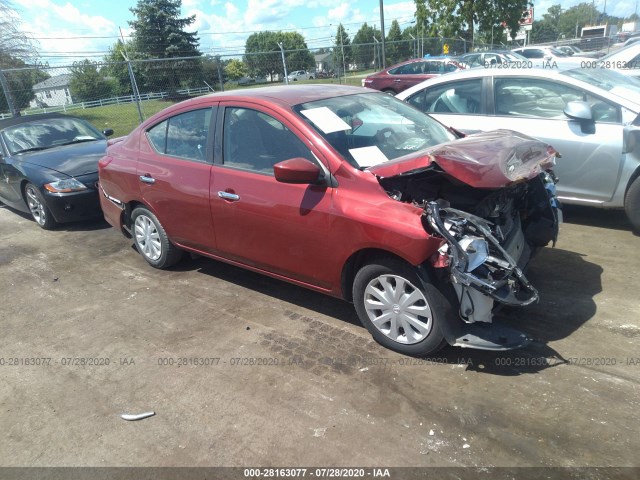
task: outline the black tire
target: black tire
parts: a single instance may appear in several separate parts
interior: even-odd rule
[[[395,96],[396,94],[396,92],[392,89],[386,88],[388,89],[383,89],[382,92],[390,95]]]
[[[626,194],[624,205],[626,214],[631,224],[633,229],[636,233],[640,233],[640,176],[633,181]]]
[[[353,286],[353,299],[356,311],[360,320],[376,341],[385,347],[403,354],[413,356],[422,356],[434,353],[446,344],[440,325],[445,321],[450,310],[446,299],[434,285],[422,283],[413,267],[399,260],[389,258],[379,260],[375,263],[369,264],[361,268],[356,275]],[[404,280],[403,292],[410,294],[405,298],[410,298],[414,296],[413,290],[417,290],[422,298],[407,307],[412,308],[423,308],[422,303],[427,307],[424,315],[414,315],[420,322],[410,323],[406,320],[401,300],[385,311],[384,307],[380,309],[366,308],[365,301],[369,300],[370,304],[377,299],[366,288],[382,287],[382,282],[390,282],[394,288],[400,288],[399,279]],[[386,323],[380,324],[380,328],[376,327],[368,314],[376,316],[389,315],[394,317],[389,323],[389,333],[385,333]],[[396,321],[403,325],[393,334],[392,322]],[[428,325],[423,331],[418,331],[414,325]],[[406,325],[412,330],[409,334],[404,331]]]
[[[23,193],[26,204],[33,218],[40,227],[46,230],[53,230],[58,226],[58,222],[56,221],[46,203],[45,199],[38,188],[33,183],[27,183],[24,187]]]
[[[182,257],[183,251],[174,245],[169,239],[163,227],[155,215],[145,207],[136,207],[131,214],[131,230],[136,248],[145,260],[152,266],[159,269],[166,269],[176,264]]]

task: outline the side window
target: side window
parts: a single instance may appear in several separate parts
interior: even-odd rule
[[[422,90],[404,100],[415,107],[424,112],[426,111],[425,102],[425,90]]]
[[[538,49],[530,49],[528,50],[523,50],[522,52],[518,52],[520,53],[527,58],[536,59],[544,58],[544,53],[542,50]]]
[[[206,152],[211,116],[211,109],[201,109],[180,114],[170,118],[156,125],[147,131],[147,137],[154,148],[158,153],[201,162],[206,162]]]
[[[598,122],[611,123],[620,123],[620,117],[619,108],[605,100],[595,97],[580,90],[558,83],[535,79],[509,79],[495,79],[495,99],[496,115],[524,116],[546,118],[566,119],[564,108],[569,101],[586,101],[591,107],[594,120]]]
[[[464,57],[463,57],[462,61],[467,64],[471,67],[481,65],[480,56],[480,54],[471,54],[473,55],[468,55]]]
[[[474,79],[456,82],[450,82],[444,85],[437,86],[427,91],[423,100],[422,98],[423,105],[418,107],[427,112],[436,113],[475,114],[480,112],[482,79]],[[415,102],[414,105],[418,106]]]
[[[164,154],[166,150],[166,132],[168,121],[166,120],[156,125],[147,131],[147,136],[154,149],[158,152]]]
[[[206,149],[211,116],[211,109],[203,109],[188,112],[172,117],[168,120],[166,147],[166,154],[169,155],[202,162],[206,161]]]
[[[227,166],[266,174],[273,175],[273,165],[279,162],[293,158],[304,158],[313,162],[317,163],[309,150],[298,137],[279,121],[272,117],[256,110],[229,107],[225,110],[223,132],[223,163]]]
[[[504,78],[495,80],[494,90],[496,115],[502,115],[565,119],[563,111],[568,101],[585,100],[583,92],[563,84],[531,78]]]

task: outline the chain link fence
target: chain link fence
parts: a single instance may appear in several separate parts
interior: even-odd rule
[[[370,44],[340,45],[310,50],[274,50],[269,52],[216,55],[204,55],[200,57],[103,62],[82,61],[66,66],[42,66],[0,70],[0,83],[5,96],[0,96],[0,118],[50,112],[61,112],[86,118],[100,129],[114,128],[116,135],[126,135],[145,119],[173,103],[189,98],[217,91],[294,82],[298,77],[290,74],[297,71],[305,71],[304,80],[310,82],[360,85],[363,77],[382,68],[382,51],[380,42],[376,41]],[[461,39],[426,38],[389,42],[385,46],[385,62],[387,66],[415,57],[446,55],[459,55],[474,50],[490,48],[490,45],[471,44]]]

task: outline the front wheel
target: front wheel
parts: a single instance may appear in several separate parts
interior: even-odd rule
[[[637,177],[629,188],[625,197],[625,211],[634,231],[640,234],[640,177]]]
[[[26,183],[24,190],[24,197],[31,214],[33,218],[40,227],[46,230],[52,230],[57,226],[57,222],[53,216],[50,210],[47,206],[44,198],[36,186],[30,183]]]
[[[150,265],[156,268],[163,269],[170,267],[178,262],[182,256],[182,250],[171,243],[164,229],[154,214],[144,207],[138,207],[133,210],[131,217],[134,242],[138,251]]]
[[[400,261],[390,259],[363,266],[356,275],[353,287],[353,298],[356,311],[361,321],[377,342],[386,347],[406,355],[419,356],[434,353],[445,345],[444,336],[440,328],[441,322],[446,321],[446,301],[442,294],[431,284],[423,284],[412,267]]]

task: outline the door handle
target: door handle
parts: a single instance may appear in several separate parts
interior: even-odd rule
[[[236,201],[240,200],[240,196],[236,194],[223,191],[219,191],[218,194],[219,198],[226,200],[232,201]]]
[[[149,176],[142,175],[138,177],[143,183],[150,184],[154,184],[156,180],[153,177]]]

